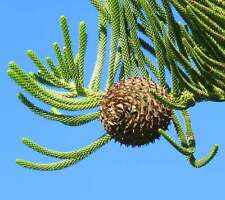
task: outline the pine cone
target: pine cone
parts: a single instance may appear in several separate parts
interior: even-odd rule
[[[170,122],[171,118],[171,109],[167,107],[162,103],[160,101],[156,100],[154,96],[150,94],[149,90],[158,91],[162,95],[169,98],[166,92],[162,87],[151,80],[147,80],[140,78],[135,77],[127,80],[116,83],[107,93],[104,97],[102,101],[100,109],[101,111],[100,118],[108,134],[110,134],[114,139],[122,144],[135,146],[139,146],[153,142],[160,137],[158,130],[160,128],[166,130]]]

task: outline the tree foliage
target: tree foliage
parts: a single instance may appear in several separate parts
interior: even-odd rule
[[[103,96],[114,83],[120,80],[136,76],[146,78],[151,77],[167,90],[171,98],[167,99],[156,92],[151,92],[157,99],[173,109],[173,124],[177,132],[179,142],[175,141],[166,131],[160,129],[159,133],[176,149],[185,156],[194,167],[201,167],[207,164],[215,155],[218,149],[216,144],[205,158],[198,160],[194,158],[195,146],[195,140],[188,111],[189,108],[202,101],[225,101],[225,67],[224,63],[225,57],[225,2],[218,0],[202,0],[198,1],[192,0],[165,0],[159,1],[153,0],[149,1],[145,0],[89,0],[97,10],[99,15],[98,30],[98,48],[95,66],[88,85],[84,86],[85,66],[85,54],[87,50],[87,32],[85,22],[80,22],[79,29],[79,51],[74,53],[66,17],[62,16],[60,22],[64,40],[64,47],[61,48],[56,41],[53,45],[57,60],[57,64],[50,57],[46,57],[46,66],[31,49],[26,52],[28,56],[38,69],[37,73],[25,73],[13,60],[9,64],[8,74],[14,81],[33,96],[52,107],[51,111],[44,110],[31,102],[22,93],[18,95],[19,100],[33,112],[45,118],[57,121],[70,126],[78,126],[99,118],[99,111],[88,114],[78,115],[64,115],[63,110],[75,111],[93,108],[99,108]],[[46,155],[62,159],[60,162],[45,164],[33,163],[17,158],[17,163],[25,167],[41,170],[55,170],[64,168],[74,164],[83,159],[110,141],[111,136],[105,132],[103,136],[84,148],[70,152],[60,152],[47,149],[25,138],[22,139],[23,143],[34,150]],[[102,74],[107,50],[109,52],[108,75],[104,91],[100,90],[100,84],[102,80]],[[186,130],[182,130],[182,126],[177,116],[177,112],[181,112],[185,122]],[[175,16],[176,12],[183,18],[181,24]],[[110,37],[110,48],[107,49],[107,37]],[[63,91],[54,90],[53,88],[63,88]],[[107,31],[110,25],[111,31]],[[119,77],[115,76],[119,72]]]

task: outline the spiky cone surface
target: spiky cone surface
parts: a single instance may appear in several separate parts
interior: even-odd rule
[[[162,87],[151,80],[152,79],[147,80],[139,77],[135,77],[124,81],[120,81],[110,88],[106,94],[103,98],[100,109],[100,119],[103,124],[105,129],[114,139],[122,144],[134,146],[140,146],[146,144],[151,143],[160,138],[160,134],[158,132],[159,128],[166,130],[170,122],[172,113],[171,109],[167,107],[162,103],[155,99],[153,95],[151,95],[150,90],[157,91],[165,97],[169,98],[166,92]]]

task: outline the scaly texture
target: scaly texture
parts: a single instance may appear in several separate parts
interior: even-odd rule
[[[53,46],[56,56],[56,62],[51,57],[46,57],[46,66],[31,49],[26,53],[39,71],[27,73],[23,70],[12,60],[9,65],[8,75],[22,88],[34,97],[50,106],[49,111],[41,108],[30,102],[22,93],[18,95],[19,100],[33,112],[45,118],[57,121],[70,126],[79,126],[94,120],[100,117],[107,133],[94,142],[81,149],[69,152],[62,152],[51,150],[34,143],[26,138],[22,140],[24,144],[36,151],[46,155],[58,158],[63,160],[55,163],[41,164],[18,159],[17,163],[22,166],[33,169],[42,170],[58,170],[72,165],[83,159],[110,141],[111,137],[123,144],[134,146],[139,146],[152,142],[161,136],[179,152],[187,158],[191,165],[197,168],[204,166],[213,159],[218,150],[217,143],[205,158],[198,160],[194,157],[196,143],[189,114],[187,109],[202,101],[225,101],[225,41],[224,37],[225,29],[225,4],[218,0],[203,0],[199,1],[189,0],[164,0],[160,3],[156,0],[89,0],[99,12],[98,47],[95,65],[88,86],[85,86],[85,57],[87,50],[87,30],[85,22],[81,22],[79,28],[79,46],[78,51],[74,52],[68,24],[65,16],[60,17],[60,23],[63,35],[64,47],[55,42]],[[171,120],[178,136],[178,142],[173,139],[166,130]],[[109,55],[107,68],[108,72],[103,91],[101,91],[105,64],[106,55]],[[92,113],[81,114],[64,114],[64,110],[76,112],[76,110],[95,109]],[[177,22],[173,9],[177,11],[185,21],[181,23]],[[183,130],[181,122],[176,115],[181,110],[186,130]],[[110,39],[109,53],[107,53],[108,35]],[[101,111],[98,110],[101,104]],[[107,31],[110,26],[111,31]]]
[[[142,78],[132,78],[127,80],[116,83],[107,93],[103,98],[101,105],[101,111],[100,118],[106,130],[114,139],[122,144],[136,146],[140,146],[144,144],[148,144],[150,142],[154,142],[155,139],[159,139],[160,135],[157,130],[160,128],[165,130],[168,126],[171,118],[171,109],[167,107],[156,99],[149,91],[152,90],[159,92],[163,97],[169,98],[165,90],[157,84],[150,80],[146,80]]]

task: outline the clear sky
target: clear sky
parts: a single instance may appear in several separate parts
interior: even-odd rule
[[[9,60],[14,60],[28,72],[37,70],[25,54],[26,50],[33,49],[42,60],[47,56],[53,56],[52,42],[58,41],[62,45],[62,37],[59,24],[60,15],[66,15],[70,25],[74,48],[77,49],[79,21],[83,20],[87,23],[88,35],[88,52],[85,62],[85,68],[87,76],[86,84],[95,61],[97,44],[97,22],[98,16],[94,7],[86,0],[81,1],[67,0],[41,0],[37,1],[19,0],[0,0],[0,71],[1,103],[0,158],[0,200],[43,200],[47,199],[64,200],[84,200],[89,199],[106,200],[165,199],[181,200],[192,199],[225,199],[225,186],[225,103],[201,103],[190,109],[192,121],[197,143],[196,155],[198,158],[206,155],[214,143],[218,143],[220,147],[218,154],[211,163],[201,169],[196,169],[189,165],[185,158],[173,148],[163,138],[159,141],[146,147],[138,148],[127,148],[112,141],[101,149],[76,165],[59,171],[46,172],[29,170],[16,165],[15,159],[19,157],[37,162],[50,162],[55,160],[34,152],[22,144],[21,137],[27,137],[40,144],[55,150],[68,151],[87,145],[105,132],[98,121],[93,122],[85,126],[77,127],[67,127],[59,123],[42,118],[32,113],[17,100],[16,93],[24,91],[5,74],[8,68],[7,64]],[[175,136],[174,130],[170,128],[171,135]]]

